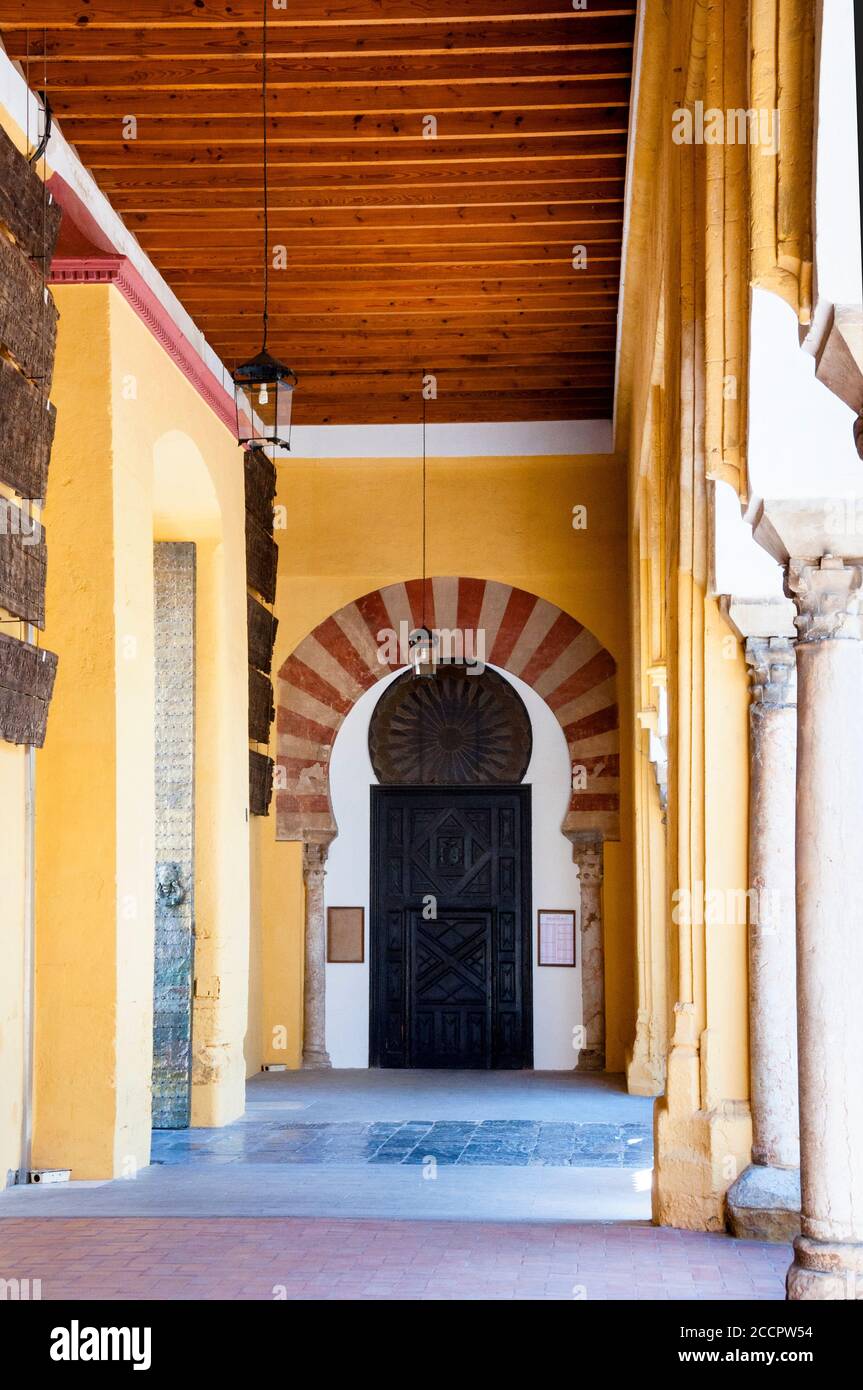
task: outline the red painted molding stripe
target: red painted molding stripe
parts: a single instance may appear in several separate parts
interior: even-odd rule
[[[116,287],[185,377],[232,435],[236,435],[236,412],[234,399],[215,378],[173,319],[170,314],[127,257],[119,255],[55,257],[49,276],[49,284],[110,284]]]

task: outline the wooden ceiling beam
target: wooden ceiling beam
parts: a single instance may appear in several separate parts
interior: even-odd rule
[[[503,393],[512,401],[557,401],[561,403],[578,403],[584,400],[593,400],[606,394],[611,384],[593,382],[577,387],[559,388],[515,385],[505,389],[497,389],[489,382],[485,389],[463,392],[450,391],[438,394],[434,402],[427,402],[427,407],[434,405],[440,410],[467,402],[489,401],[499,399]],[[393,406],[399,405],[412,409],[415,418],[422,419],[423,399],[420,390],[398,392],[391,389],[377,393],[366,392],[360,382],[360,389],[354,389],[351,383],[345,383],[346,390],[336,390],[326,396],[319,392],[313,393],[302,388],[303,403],[318,408],[323,404],[336,405],[359,403],[367,401]],[[300,391],[298,386],[295,404],[300,405]]]
[[[344,82],[340,86],[318,87],[303,85],[268,89],[269,116],[408,113],[436,115],[440,128],[450,112],[485,110],[491,112],[566,106],[577,107],[618,100],[630,90],[631,77],[628,69],[612,75],[588,77],[565,74],[550,81],[454,81],[431,87],[417,85]],[[261,119],[260,87],[253,84],[241,89],[234,85],[196,89],[182,88],[134,90],[134,113],[139,120],[151,116],[180,120],[195,116]],[[50,91],[53,112],[62,121],[66,115],[122,122],[129,112],[129,91],[121,90],[56,89],[53,85]],[[31,76],[34,87],[38,85],[38,66],[34,65]],[[430,92],[435,101],[429,106]]]
[[[362,55],[336,56],[325,59],[303,56],[273,58],[268,65],[268,93],[301,86],[327,88],[355,84],[394,87],[406,83],[424,90],[430,112],[435,112],[434,93],[439,85],[466,81],[518,83],[526,79],[542,79],[627,76],[631,69],[631,42],[595,49],[584,49],[477,53],[455,50],[441,54],[394,53],[376,57]],[[50,65],[48,93],[65,90],[120,91],[134,102],[140,92],[157,89],[250,88],[260,93],[261,67],[260,57],[223,58],[217,55],[203,60],[194,58],[81,62],[57,59]],[[42,85],[43,60],[31,63],[33,79]]]
[[[544,227],[547,233],[566,235],[570,224],[598,220],[622,220],[623,179],[579,182],[574,190],[564,189],[553,203],[530,192],[508,202],[500,194],[488,195],[484,202],[449,201],[445,196],[427,204],[399,203],[390,197],[385,204],[357,203],[350,194],[341,199],[332,193],[318,203],[306,199],[302,204],[270,205],[271,216],[281,228],[320,234],[335,230],[365,234],[377,231],[418,231],[423,228],[476,229],[507,226],[519,236],[529,228]],[[197,228],[206,228],[209,232],[263,229],[263,209],[246,204],[238,208],[194,207],[184,211],[168,208],[129,212],[126,224],[137,232],[166,233],[176,237],[197,236]]]
[[[566,322],[568,315],[574,315],[579,327],[585,324],[614,323],[616,314],[616,301],[597,303],[569,296],[522,296],[509,298],[453,297],[380,300],[376,301],[340,299],[337,307],[328,307],[326,302],[302,293],[269,301],[269,317],[272,324],[316,323],[323,329],[347,327],[349,332],[379,327],[384,320],[388,325],[413,324],[421,329],[428,322],[471,326],[475,324],[508,324],[521,315],[535,323]],[[246,323],[260,318],[259,291],[232,297],[185,296],[183,301],[189,313],[198,323],[233,320]]]
[[[443,19],[369,25],[321,23],[314,25],[280,24],[268,29],[268,54],[270,62],[285,58],[376,57],[407,52],[421,55],[507,52],[513,55],[551,49],[566,53],[587,48],[596,49],[632,43],[632,18],[626,13],[600,15],[591,10],[571,11],[567,15],[545,16],[489,24],[486,19],[455,20]],[[49,73],[54,64],[67,62],[148,61],[250,57],[260,62],[262,47],[261,10],[256,22],[235,27],[198,25],[124,30],[85,26],[72,30],[46,30],[36,27],[7,34],[6,46],[11,58],[48,63]]]
[[[284,170],[329,169],[347,165],[360,174],[369,164],[376,169],[426,169],[429,165],[456,166],[467,176],[490,166],[503,174],[524,164],[532,167],[545,161],[574,161],[605,156],[626,157],[626,128],[613,132],[602,132],[536,140],[512,139],[441,142],[406,137],[398,141],[345,144],[278,144],[268,147],[268,165],[272,179],[278,180]],[[134,177],[141,168],[171,171],[205,170],[210,178],[219,169],[250,171],[260,183],[262,164],[262,144],[151,146],[137,140],[126,142],[119,138],[113,142],[88,147],[87,164],[98,177],[100,171],[130,171]]]
[[[359,206],[361,197],[373,202],[376,191],[381,206],[392,192],[440,189],[451,198],[474,202],[484,193],[487,199],[492,192],[501,195],[509,188],[516,201],[522,193],[546,202],[555,187],[576,191],[585,181],[615,175],[614,157],[588,158],[549,162],[547,168],[541,160],[514,161],[508,169],[503,165],[432,165],[424,168],[377,164],[363,174],[356,165],[302,168],[276,168],[270,172],[271,209],[291,205],[284,200],[293,191],[353,191]],[[105,190],[115,188],[130,194],[147,191],[170,192],[180,189],[204,189],[220,198],[237,191],[255,207],[262,198],[260,171],[233,171],[226,180],[227,188],[222,190],[210,169],[194,166],[180,172],[155,170],[120,174],[112,170],[103,170],[99,182]],[[623,174],[622,153],[618,158],[618,173]]]
[[[594,0],[586,11],[566,0],[361,0],[290,0],[285,12],[273,11],[269,37],[269,246],[287,249],[286,274],[270,273],[269,346],[306,380],[294,403],[300,424],[420,422],[420,373],[437,373],[439,398],[424,407],[429,422],[609,418],[612,409],[635,0]],[[58,125],[228,367],[256,352],[260,342],[262,223],[261,0],[6,0],[0,28],[9,54],[23,63],[33,88],[47,87]],[[573,267],[573,247],[587,250],[587,268]],[[423,139],[428,115],[437,118],[436,139]]]
[[[192,28],[221,24],[231,29],[261,22],[261,0],[193,0],[136,0],[133,6],[126,0],[4,0],[2,28],[9,31],[47,27],[74,30],[85,26],[133,29],[185,26]],[[439,20],[448,23],[480,19],[493,23],[548,15],[567,16],[573,14],[572,0],[461,0],[339,0],[338,13],[327,20],[335,28],[364,22],[370,25]],[[302,24],[321,25],[321,0],[291,0],[288,10],[274,11],[270,22],[274,29]],[[635,0],[594,0],[590,14],[635,14]]]
[[[494,368],[460,370],[447,369],[436,372],[438,399],[455,399],[463,395],[481,395],[496,391],[532,393],[553,390],[582,390],[588,387],[610,388],[613,382],[613,364],[605,362],[591,362],[570,373],[552,367]],[[389,370],[354,374],[328,371],[312,372],[302,378],[302,398],[347,399],[364,399],[369,396],[402,396],[421,402],[423,375],[421,371],[410,372]]]
[[[357,333],[347,340],[343,331],[308,331],[274,328],[271,349],[299,371],[302,360],[330,366],[335,354],[349,346],[352,357],[359,361],[365,357],[383,366],[412,362],[425,363],[432,370],[477,356],[494,361],[500,349],[506,349],[515,356],[500,359],[516,363],[538,353],[556,355],[564,351],[576,341],[571,327],[521,327],[505,330],[496,325],[470,330],[445,330],[435,323],[422,330],[408,331],[392,328]],[[237,329],[236,324],[224,325],[212,324],[211,342],[225,349],[225,360],[234,364],[249,357],[260,346],[253,326]],[[615,343],[614,327],[599,326],[578,335],[577,341],[593,353],[613,351]]]
[[[270,312],[269,327],[272,334],[354,334],[392,337],[404,330],[417,334],[474,331],[505,333],[512,331],[577,332],[582,342],[615,330],[616,310],[601,309],[517,310],[504,313],[490,306],[473,312],[452,311],[444,315],[433,309],[412,312],[374,311],[359,313],[335,312],[327,316],[315,313],[293,313],[278,307]],[[194,316],[200,326],[212,326],[213,330],[228,328],[249,337],[258,332],[261,317],[259,306],[233,309],[229,306],[216,305],[211,309],[198,309]]]
[[[589,131],[626,132],[628,121],[629,94],[627,85],[616,101],[599,102],[593,105],[526,108],[522,110],[454,110],[438,123],[437,142],[445,144],[465,139],[499,140],[515,136],[537,140]],[[353,112],[317,115],[299,111],[269,117],[267,125],[269,148],[306,142],[359,144],[372,141],[422,138],[422,113],[405,111],[388,114]],[[201,146],[209,143],[262,145],[262,131],[247,116],[227,115],[219,117],[187,116],[183,118],[144,115],[137,117],[136,143],[160,149],[166,146]],[[64,136],[84,152],[94,145],[113,145],[123,140],[123,122],[113,114],[107,117],[64,115],[61,122]]]
[[[613,398],[609,392],[571,402],[562,399],[530,398],[516,401],[505,395],[480,400],[446,403],[427,418],[427,425],[451,423],[537,422],[544,420],[609,418],[611,413]],[[318,406],[308,403],[302,406],[297,401],[295,423],[299,425],[366,424],[414,424],[420,427],[414,408],[396,404],[388,409],[376,402],[359,402],[354,405],[343,404],[335,407]],[[434,439],[429,438],[429,452],[434,456]]]
[[[468,253],[469,248],[447,248],[432,252],[425,249],[407,248],[401,256],[390,248],[376,248],[370,251],[355,251],[338,258],[328,251],[325,258],[313,253],[292,253],[290,264],[292,270],[302,270],[309,273],[351,270],[355,268],[357,272],[392,267],[397,271],[413,271],[417,267],[454,267],[463,272],[473,269],[475,263]],[[538,247],[519,247],[482,248],[486,270],[493,273],[500,266],[521,268],[571,265],[571,258],[566,247]],[[594,270],[601,273],[618,274],[620,266],[619,246],[591,253],[590,263]],[[224,268],[225,260],[189,259],[185,256],[166,265],[166,275],[174,269],[195,268],[199,274],[206,273],[211,263]]]
[[[378,166],[375,175],[363,179],[350,167],[314,172],[275,171],[270,187],[270,212],[284,207],[307,206],[313,193],[320,194],[316,206],[326,202],[328,194],[338,193],[343,204],[345,193],[351,193],[351,204],[384,206],[396,196],[406,205],[420,206],[434,199],[435,192],[442,191],[448,199],[465,202],[504,201],[507,188],[516,202],[523,194],[545,203],[558,189],[561,196],[578,192],[583,183],[614,171],[611,160],[580,161],[574,177],[575,160],[564,166],[558,163],[544,169],[525,164],[511,171],[509,177],[499,177],[500,170],[490,169],[486,178],[476,166],[466,178],[460,167],[436,166],[409,172]],[[115,192],[129,210],[136,207],[134,200],[150,194],[153,206],[187,206],[190,199],[200,207],[200,194],[206,193],[209,206],[262,206],[260,178],[235,171],[222,187],[205,168],[184,170],[182,175],[154,171],[133,176],[104,171],[99,181],[105,192]]]
[[[459,348],[453,355],[452,361],[438,363],[434,370],[443,373],[485,373],[510,370],[520,372],[524,369],[577,373],[589,366],[613,364],[613,356],[604,350],[597,352],[593,346],[573,349],[571,342],[556,353],[532,347],[525,341],[513,342],[509,339],[492,350],[487,343],[481,351]],[[305,356],[303,346],[295,341],[292,355],[297,369],[302,368],[306,377],[338,379],[343,376],[385,376],[401,372],[409,373],[421,370],[431,359],[427,356],[428,344],[419,344],[412,338],[405,338],[405,358],[378,356],[363,343],[363,352],[355,350],[356,344],[352,343],[349,351],[344,343],[335,347],[329,359],[322,363],[311,356]]]
[[[420,280],[395,288],[385,283],[352,285],[350,277],[321,283],[316,277],[304,279],[289,276],[270,290],[270,304],[278,306],[290,305],[298,312],[305,312],[301,306],[308,303],[311,311],[323,306],[326,313],[335,312],[338,304],[365,304],[371,308],[428,305],[445,312],[448,307],[458,308],[466,299],[477,303],[524,302],[535,299],[539,308],[548,298],[568,307],[616,307],[617,288],[602,290],[594,284],[580,282],[576,274],[551,280],[484,281],[460,280],[453,284],[435,284]],[[239,302],[247,304],[263,293],[261,276],[245,277],[239,284],[226,273],[223,279],[215,280],[209,274],[205,285],[193,275],[172,278],[172,287],[181,286],[184,304]]]
[[[457,264],[464,274],[476,274],[466,267],[493,267],[492,274],[503,274],[498,267],[512,267],[509,274],[533,274],[519,267],[547,263],[573,263],[573,234],[564,226],[558,243],[539,237],[512,242],[502,236],[490,237],[480,228],[476,237],[453,238],[449,228],[436,246],[433,228],[413,230],[409,239],[373,231],[365,238],[347,231],[344,238],[306,235],[288,228],[272,235],[272,243],[288,247],[288,265],[319,265],[323,278],[347,267],[368,267],[368,279],[380,274],[382,265],[405,268]],[[260,267],[262,252],[260,235],[253,229],[208,240],[206,231],[175,246],[178,233],[139,232],[140,244],[152,253],[165,270],[180,270],[184,267],[209,268]],[[619,260],[615,226],[598,227],[601,236],[578,234],[578,245],[584,246],[589,257],[585,270],[607,274],[608,259]]]

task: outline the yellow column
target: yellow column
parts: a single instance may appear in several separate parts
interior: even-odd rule
[[[152,505],[148,475],[118,463],[113,450],[109,288],[71,287],[56,291],[61,317],[54,390],[59,415],[45,519],[50,540],[45,641],[60,657],[47,743],[37,757],[37,1036],[34,1166],[70,1168],[77,1179],[131,1174],[149,1159],[154,864],[152,561]]]

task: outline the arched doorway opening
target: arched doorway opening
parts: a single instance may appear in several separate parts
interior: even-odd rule
[[[533,1060],[531,938],[531,788],[522,784],[532,755],[532,732],[529,714],[513,686],[492,668],[446,662],[419,677],[411,669],[389,685],[378,702],[369,725],[369,750],[378,785],[372,785],[370,968],[370,1061],[373,1066],[416,1068],[523,1069]]]
[[[602,904],[603,844],[619,835],[619,750],[615,660],[587,628],[546,600],[496,581],[446,577],[395,584],[358,598],[327,618],[295,648],[279,670],[276,781],[277,838],[304,842],[305,940],[303,1066],[327,1067],[334,1022],[340,1040],[341,1066],[367,1066],[368,1019],[364,1023],[361,1061],[356,1030],[357,1020],[346,994],[339,993],[339,1011],[326,1005],[334,976],[368,968],[368,940],[364,966],[333,966],[327,962],[327,909],[333,900],[327,880],[329,848],[335,841],[342,860],[346,828],[368,813],[369,791],[362,789],[359,765],[370,753],[353,748],[358,775],[352,778],[347,813],[335,810],[330,770],[338,732],[359,703],[371,712],[375,686],[400,675],[410,658],[401,650],[422,614],[443,649],[448,644],[516,682],[554,727],[563,786],[554,824],[548,823],[543,842],[553,841],[576,867],[580,896],[579,950],[585,965],[580,1010],[568,1013],[566,1056],[535,1065],[569,1070],[576,1055],[578,1070],[604,1068],[604,965]],[[350,854],[353,876],[347,901],[357,903],[356,854]],[[559,906],[535,891],[537,907]],[[353,1040],[341,1050],[349,1025],[352,1018]],[[581,1033],[573,1052],[576,1023]],[[538,976],[563,975],[542,969]]]

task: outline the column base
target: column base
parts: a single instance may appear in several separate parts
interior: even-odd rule
[[[652,1055],[650,1045],[637,1034],[634,1047],[627,1050],[625,1066],[627,1089],[629,1094],[650,1097],[657,1097],[662,1095],[665,1088],[666,1072],[664,1056]]]
[[[842,1301],[863,1300],[863,1243],[819,1241],[799,1234],[794,1242],[795,1258],[787,1274],[786,1285],[787,1299],[798,1301]]]
[[[576,1065],[574,1069],[577,1072],[601,1072],[605,1070],[605,1058],[604,1049],[594,1048],[582,1048],[579,1053]]]
[[[303,1069],[332,1069],[332,1064],[329,1054],[324,1050],[313,1050],[303,1051],[302,1065]]]
[[[799,1169],[785,1169],[764,1165],[752,1164],[737,1178],[726,1194],[728,1221],[733,1234],[738,1238],[790,1243],[800,1232],[800,1208],[801,1202]]]

